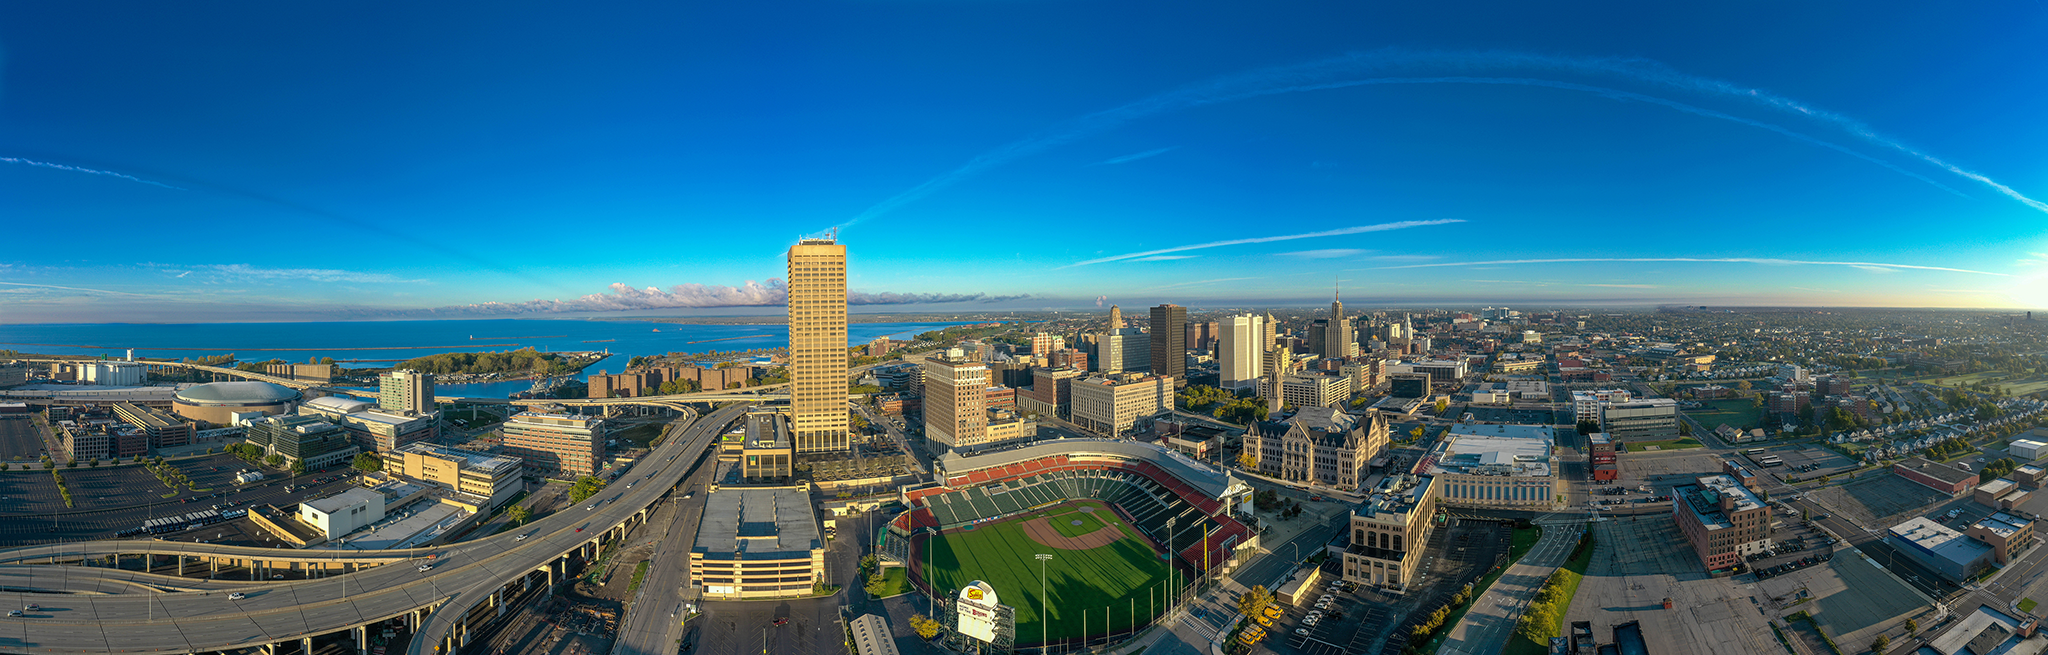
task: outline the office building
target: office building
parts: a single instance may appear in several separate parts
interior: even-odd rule
[[[410,415],[386,412],[378,406],[365,401],[343,396],[328,396],[307,401],[298,408],[299,415],[316,415],[324,417],[342,426],[349,434],[353,442],[365,452],[382,453],[393,451],[408,444],[433,440],[438,436],[439,412]]]
[[[281,456],[288,462],[303,462],[309,470],[320,470],[348,463],[363,450],[356,446],[342,428],[318,416],[268,416],[249,421],[245,441],[263,447],[267,453]]]
[[[1310,350],[1318,356],[1326,358],[1341,359],[1357,355],[1357,339],[1350,319],[1344,315],[1344,310],[1340,299],[1332,299],[1329,318],[1312,321],[1309,330]]]
[[[1125,324],[1119,305],[1112,305],[1110,309],[1108,322],[1105,329],[1105,333],[1124,328]]]
[[[435,384],[431,374],[407,369],[399,369],[380,375],[378,402],[379,408],[388,413],[409,416],[425,415],[436,411]]]
[[[1694,483],[1676,485],[1671,491],[1674,518],[1681,532],[1710,574],[1727,574],[1748,555],[1770,549],[1771,527],[1768,507],[1750,490],[1728,474],[1698,477]]]
[[[572,480],[579,476],[594,475],[602,462],[605,451],[605,420],[598,418],[539,411],[528,411],[516,414],[504,424],[502,449],[506,454],[519,458],[530,473],[541,477]]]
[[[1135,372],[1145,372],[1149,370],[1151,359],[1149,336],[1137,328],[1119,328],[1104,334],[1096,335],[1096,371],[1104,373]]]
[[[266,364],[264,374],[283,379],[325,383],[332,381],[333,372],[336,366],[331,364]]]
[[[926,438],[949,449],[979,445],[986,440],[989,376],[989,370],[986,364],[957,349],[952,350],[924,359],[924,385],[923,408]]]
[[[385,515],[385,496],[379,492],[359,487],[352,487],[334,495],[301,503],[298,518],[307,525],[312,527],[327,540],[335,539],[382,520]]]
[[[789,434],[788,418],[779,412],[761,412],[751,414],[746,417],[744,437],[741,448],[741,475],[750,480],[785,480],[793,475],[794,446]]]
[[[1030,339],[1030,350],[1031,354],[1041,356],[1049,356],[1055,349],[1054,344],[1056,339],[1052,334],[1044,332],[1037,332]]]
[[[498,456],[426,443],[411,443],[398,449],[381,453],[385,472],[453,491],[475,512],[489,512],[525,489],[522,463],[514,457]]]
[[[2002,566],[2012,563],[2018,559],[2022,553],[2034,544],[2034,521],[2012,512],[1998,511],[1976,522],[1963,532],[1966,536],[1983,543],[1991,549],[1993,561]]]
[[[1379,490],[1361,507],[1352,511],[1349,522],[1350,543],[1343,555],[1343,579],[1358,585],[1383,588],[1404,589],[1416,578],[1435,518],[1437,502],[1433,479],[1426,476],[1390,476]]]
[[[1600,422],[1600,410],[1603,403],[1612,402],[1628,402],[1632,397],[1629,391],[1618,389],[1608,389],[1604,390],[1584,390],[1571,392],[1576,423],[1596,422]]]
[[[1264,337],[1267,331],[1265,318],[1252,314],[1229,316],[1218,322],[1217,353],[1220,388],[1232,391],[1255,390],[1262,375],[1265,353],[1273,344]]]
[[[1349,399],[1353,391],[1351,377],[1334,371],[1313,371],[1278,377],[1279,397],[1285,405],[1301,408],[1339,406]],[[1260,395],[1271,399],[1276,378],[1270,376],[1261,380]]]
[[[1071,385],[1073,381],[1085,376],[1085,370],[1069,367],[1033,369],[1033,385],[1019,392],[1018,397],[1019,409],[1026,413],[1034,413],[1041,416],[1062,417],[1069,416],[1071,403]]]
[[[141,431],[145,436],[148,448],[155,449],[182,446],[190,444],[194,433],[191,425],[170,414],[150,407],[123,402],[114,404],[114,411],[123,419]]]
[[[1214,321],[1209,322],[1187,323],[1185,330],[1185,345],[1188,349],[1201,353],[1208,353],[1216,346],[1215,342],[1219,335],[1219,323]]]
[[[791,389],[791,427],[797,454],[847,451],[850,447],[850,424],[846,402],[848,391],[846,248],[830,239],[804,239],[788,251],[788,322]]]
[[[1553,507],[1560,502],[1556,458],[1554,452],[1555,434],[1548,425],[1483,425],[1459,424],[1453,426],[1424,459],[1440,490],[1441,501],[1445,506],[1536,510]]]
[[[1171,378],[1131,373],[1114,375],[1099,375],[1071,382],[1071,421],[1085,429],[1113,437],[1120,436],[1135,427],[1139,421],[1170,412],[1174,404],[1174,387]]]
[[[114,433],[101,429],[94,429],[90,426],[77,424],[70,421],[64,421],[54,426],[62,453],[53,453],[53,458],[62,461],[67,459],[88,462],[95,459],[105,459],[114,455]]]
[[[1676,401],[1666,398],[1655,398],[1603,403],[1600,410],[1600,429],[1614,439],[1623,440],[1670,436],[1679,434]]]
[[[1430,378],[1427,374],[1407,373],[1391,373],[1387,375],[1390,387],[1390,395],[1402,398],[1423,398],[1429,396],[1431,392]]]
[[[25,384],[29,377],[29,367],[22,363],[0,363],[0,388],[6,388]]]
[[[1384,416],[1375,411],[1360,415],[1347,413],[1336,408],[1314,406],[1304,408],[1284,421],[1253,423],[1243,437],[1244,452],[1254,453],[1260,473],[1291,482],[1319,484],[1354,490],[1375,462],[1384,455],[1389,443],[1389,425]]]
[[[1048,365],[1057,368],[1071,368],[1082,371],[1091,371],[1091,358],[1086,351],[1074,348],[1067,348],[1055,351]]]
[[[708,495],[689,558],[691,581],[703,598],[726,599],[793,597],[811,594],[814,584],[823,579],[825,544],[811,503],[808,483],[790,487],[750,487],[714,488]]]
[[[1150,308],[1150,332],[1148,336],[1149,358],[1149,369],[1153,374],[1173,378],[1176,387],[1184,387],[1186,383],[1185,369],[1187,350],[1186,334],[1187,316],[1186,307],[1172,304],[1164,304]]]

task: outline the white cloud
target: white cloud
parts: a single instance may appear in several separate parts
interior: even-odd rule
[[[1128,260],[1136,262],[1167,261],[1197,258],[1199,256],[1191,255],[1158,255]]]
[[[1766,258],[1558,258],[1552,259],[1496,260],[1492,261],[1437,263],[1378,267],[1382,270],[1442,267],[1597,262],[1641,263],[1650,262],[1709,263],[1742,263],[1772,265],[1815,265],[1866,268],[1874,267],[1951,272],[2000,277],[2012,277],[2008,274],[1946,267],[1885,263],[1793,260]]]

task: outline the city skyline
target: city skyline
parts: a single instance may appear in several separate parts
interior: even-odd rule
[[[1738,6],[1676,9],[1607,5],[1557,10],[1498,5],[1464,18],[1412,7],[1278,12],[1219,4],[1169,14],[1127,4],[1076,23],[1056,6],[818,6],[792,22],[778,6],[507,11],[483,25],[454,8],[338,13],[295,7],[138,7],[111,15],[73,6],[9,7],[0,23],[0,209],[20,247],[0,257],[0,323],[184,322],[781,313],[787,246],[832,228],[850,246],[848,311],[958,312],[1184,305],[1193,309],[1326,304],[1333,275],[1352,307],[1743,305],[2048,308],[2047,165],[2039,160],[2047,72],[2026,64],[2048,12],[2020,7],[1963,16],[1912,6],[1875,13],[1872,28],[1844,34],[1824,8],[1791,8],[1760,24]]]

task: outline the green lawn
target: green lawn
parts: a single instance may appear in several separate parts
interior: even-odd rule
[[[882,571],[884,582],[878,593],[872,595],[876,598],[886,598],[908,593],[911,589],[908,580],[908,572],[906,568],[900,567],[889,567]]]
[[[1564,618],[1568,616],[1569,605],[1589,566],[1594,548],[1589,544],[1578,556],[1569,560],[1553,574],[1552,583],[1558,586],[1558,597],[1562,599],[1555,614],[1559,621],[1558,630],[1559,635],[1565,635]],[[1548,652],[1548,644],[1538,644],[1516,634],[1505,651],[1505,655],[1543,655]]]
[[[1696,439],[1689,437],[1659,441],[1633,442],[1625,442],[1628,452],[1643,452],[1654,446],[1659,450],[1675,450],[1701,448],[1702,444]]]
[[[1010,521],[982,525],[973,530],[944,535],[930,544],[931,574],[940,592],[955,592],[973,580],[983,580],[994,588],[1000,603],[1015,608],[1017,643],[1037,643],[1041,635],[1040,617],[1048,615],[1039,602],[1040,568],[1034,553],[1050,553],[1055,557],[1043,567],[1050,620],[1044,631],[1052,641],[1082,635],[1084,615],[1088,634],[1102,634],[1106,618],[1110,630],[1125,630],[1135,617],[1141,624],[1155,612],[1148,604],[1148,592],[1156,595],[1166,589],[1167,564],[1146,540],[1136,535],[1136,529],[1125,525],[1126,538],[1104,547],[1086,550],[1060,550],[1037,544],[1024,533],[1021,521],[1040,516],[1036,513]],[[927,554],[921,551],[917,555],[921,561]]]
[[[2033,598],[2023,598],[2018,604],[2018,610],[2024,613],[2032,611],[2038,604]]]
[[[1747,428],[1762,427],[1763,409],[1756,407],[1749,399],[1720,399],[1702,401],[1703,408],[1685,410],[1686,414],[1698,421],[1707,428],[1712,429],[1723,423],[1736,428]]]
[[[1094,503],[1083,504],[1095,510],[1091,512],[1080,512],[1078,508],[1047,516],[1048,520],[1061,535],[1069,537],[1078,537],[1094,532],[1104,526],[1100,516],[1114,516],[1106,506]],[[1078,525],[1073,522],[1079,521]]]
[[[611,434],[609,438],[629,441],[639,448],[650,448],[653,440],[660,436],[666,424],[653,423],[630,427]]]

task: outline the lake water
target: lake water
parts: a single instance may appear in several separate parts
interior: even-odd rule
[[[786,347],[786,325],[709,325],[616,321],[499,319],[357,322],[184,324],[84,324],[0,325],[0,348],[40,354],[123,356],[132,347],[138,357],[185,358],[231,354],[244,361],[282,360],[303,363],[312,358],[332,357],[346,367],[388,367],[407,359],[440,353],[502,351],[530,347],[544,352],[609,351],[613,356],[591,367],[619,372],[632,356]],[[906,339],[917,334],[961,323],[934,322],[926,323],[850,323],[849,345],[865,343],[881,336]],[[443,385],[453,394],[498,398],[528,388],[530,382],[514,381],[464,385]]]

